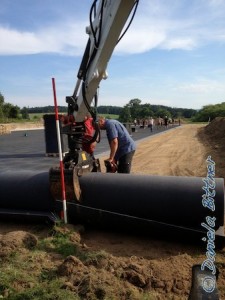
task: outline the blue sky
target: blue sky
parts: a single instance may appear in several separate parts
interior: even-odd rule
[[[107,80],[100,82],[99,105],[125,106],[132,98],[139,98],[143,103],[158,104],[175,107],[199,109],[205,105],[225,102],[225,0],[140,0],[138,10],[130,29],[115,49],[107,69],[109,76]],[[84,28],[89,25],[89,12],[92,0],[18,0],[0,0],[0,92],[5,96],[5,101],[23,107],[54,105],[51,78],[55,77],[56,82],[58,105],[66,105],[64,97],[72,94],[75,86],[77,73],[88,37]]]

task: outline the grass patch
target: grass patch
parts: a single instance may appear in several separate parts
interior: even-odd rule
[[[32,276],[34,275],[29,272],[29,265],[28,263],[25,269],[25,263],[22,257],[17,256],[17,258],[13,261],[10,263],[6,263],[8,262],[3,263],[1,267],[0,278],[0,294],[1,298],[5,298],[9,299],[9,297],[4,297],[7,295],[12,295],[16,293],[19,286],[19,289],[25,289],[32,285],[36,284],[36,279]]]
[[[5,257],[0,258],[0,299],[17,300],[61,300],[102,299],[107,300],[120,299],[119,295],[126,295],[127,299],[138,299],[133,297],[133,289],[124,288],[123,283],[119,283],[117,276],[113,275],[111,276],[106,274],[102,265],[109,256],[104,250],[98,251],[90,251],[82,248],[79,238],[78,233],[69,230],[66,226],[58,225],[53,228],[46,238],[39,238],[39,242],[35,248],[31,250],[21,248]],[[58,267],[62,264],[64,259],[71,255],[75,256],[85,264],[84,270],[81,269],[73,271],[70,276],[59,275],[58,271]],[[139,300],[155,300],[154,295],[147,293],[140,293]],[[111,288],[114,283],[117,291]],[[101,274],[100,278],[98,274],[98,269]],[[90,272],[86,273],[89,267]]]
[[[63,299],[72,300],[78,300],[80,299],[76,293],[63,288],[64,284],[63,278],[59,279],[57,275],[57,269],[54,264],[50,262],[48,253],[36,248],[35,250],[19,253],[20,252],[14,253],[8,257],[1,259],[0,274],[0,299],[17,300],[65,300]]]
[[[98,262],[99,259],[107,257],[107,253],[103,250],[99,251],[83,251],[80,247],[80,245],[73,242],[71,240],[73,233],[72,231],[63,231],[62,229],[63,227],[58,226],[60,227],[55,227],[53,231],[52,237],[50,237],[40,240],[37,247],[37,250],[44,251],[51,251],[60,254],[64,258],[65,258],[71,255],[75,256],[81,260],[83,262],[91,263],[92,262]]]
[[[71,242],[70,238],[72,234],[72,232],[62,232],[55,230],[53,233],[52,237],[50,237],[40,240],[37,247],[37,250],[46,251],[52,251],[62,255],[64,258],[70,255],[76,255],[79,253],[78,246],[72,242]]]
[[[113,114],[100,114],[98,115],[104,117],[108,119],[113,119],[118,120],[119,119],[119,115]]]
[[[60,281],[56,280],[48,283],[48,285],[44,284],[39,284],[33,288],[30,288],[15,294],[15,293],[12,294],[7,297],[8,300],[66,300],[78,300],[81,298],[72,292],[64,289],[59,288],[62,284]]]

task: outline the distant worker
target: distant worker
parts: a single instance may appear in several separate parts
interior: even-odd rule
[[[159,116],[156,120],[156,128],[159,129],[160,129],[160,128],[162,125],[162,118]]]
[[[165,116],[164,120],[164,124],[167,129],[168,125],[169,121],[167,116]]]
[[[119,173],[130,173],[132,160],[136,149],[136,145],[125,127],[119,121],[110,119],[106,119],[100,116],[99,121],[99,125],[100,129],[106,130],[106,132],[110,148],[110,153],[109,157],[106,161],[110,163],[116,163],[118,168],[117,171]]]
[[[153,131],[154,119],[151,117],[150,117],[149,122],[149,126],[151,133]]]
[[[93,157],[94,157],[94,151],[96,146],[96,142],[95,141],[91,142],[91,141],[93,138],[95,131],[93,119],[90,113],[89,113],[85,116],[84,121],[85,131],[83,137],[82,145],[82,149],[88,153]]]

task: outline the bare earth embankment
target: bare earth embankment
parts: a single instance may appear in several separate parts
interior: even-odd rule
[[[12,132],[13,131],[22,130],[39,129],[44,127],[44,125],[42,121],[36,121],[36,122],[18,123],[13,123],[1,124],[0,122],[0,135],[3,134],[8,134]]]
[[[34,268],[29,270],[30,274],[36,272],[38,277],[43,270],[56,273],[62,282],[61,288],[78,294],[81,299],[128,299],[132,300],[147,299],[169,299],[180,300],[187,299],[191,284],[191,269],[194,264],[203,262],[205,258],[205,252],[198,247],[179,242],[156,239],[150,236],[144,237],[95,230],[79,233],[70,233],[70,239],[77,248],[79,253],[100,253],[98,257],[87,260],[82,259],[81,255],[69,256],[65,261],[62,256],[54,254],[51,247],[41,255],[41,259],[31,260],[31,251],[28,246],[38,243],[35,239],[24,238],[23,233],[7,235],[6,233],[23,229],[29,234],[34,234],[39,240],[52,238],[47,231],[38,231],[33,227],[16,224],[12,225],[1,223],[0,241],[0,261],[4,262],[17,250],[19,256],[26,260],[30,260]],[[210,155],[216,164],[216,177],[225,177],[225,162],[224,158],[225,142],[225,119],[220,118],[208,125],[184,125],[175,129],[139,142],[133,163],[132,173],[139,174],[206,177],[206,158]],[[216,261],[220,271],[218,283],[220,294],[220,299],[225,299],[225,248],[217,250]],[[14,279],[13,286],[19,292],[33,287],[20,282],[19,279]],[[0,295],[6,295],[0,282]],[[29,298],[33,300],[42,298]],[[67,228],[62,230],[67,233]],[[66,299],[78,299],[74,297]],[[100,158],[102,163],[104,158]]]

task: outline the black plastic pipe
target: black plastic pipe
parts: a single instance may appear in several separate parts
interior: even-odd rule
[[[0,209],[18,210],[33,211],[41,211],[48,212],[53,210],[54,204],[54,200],[50,193],[49,184],[49,172],[26,171],[28,170],[20,171],[6,171],[0,173]]]
[[[224,180],[220,178],[215,179],[216,185],[215,190],[216,194],[214,198],[215,204],[215,212],[202,206],[203,186],[204,186],[202,178],[194,177],[158,176],[124,174],[96,173],[87,173],[79,178],[82,193],[82,197],[80,201],[68,201],[67,205],[69,218],[69,222],[75,223],[79,220],[105,223],[104,222],[111,221],[115,223],[132,218],[138,223],[142,220],[147,220],[175,226],[187,228],[191,230],[204,231],[201,223],[206,221],[207,216],[215,217],[216,221],[214,229],[217,230],[220,226],[224,226]],[[0,172],[0,209],[7,209],[13,211],[17,210],[54,212],[56,206],[60,212],[62,204],[59,199],[54,199],[50,193],[49,172],[23,171]]]
[[[196,177],[157,176],[124,174],[96,173],[90,173],[80,177],[80,184],[82,192],[82,200],[81,205],[87,207],[94,208],[101,211],[99,213],[92,211],[96,219],[100,218],[104,211],[114,212],[120,214],[179,226],[197,230],[203,230],[201,223],[206,221],[206,216],[216,217],[215,230],[224,225],[224,180],[220,178],[215,179],[216,185],[215,191],[217,195],[214,197],[215,207],[214,213],[208,208],[204,207],[202,203],[202,197],[204,193],[203,187],[204,185],[202,178]],[[80,208],[76,214],[82,214],[82,207]]]

